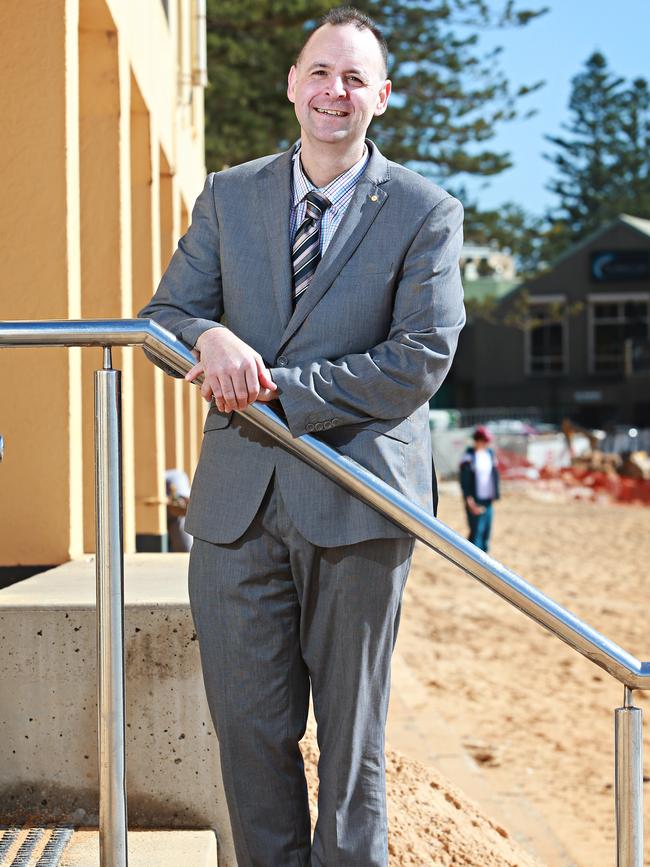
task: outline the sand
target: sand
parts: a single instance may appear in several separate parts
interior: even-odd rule
[[[545,853],[548,865],[575,864],[579,867],[608,867],[616,862],[613,787],[613,711],[623,703],[623,688],[617,681],[479,584],[422,546],[418,547],[407,588],[398,648],[413,675],[426,691],[433,709],[439,713],[482,769],[485,780],[495,792],[521,797],[559,841],[557,858]],[[650,508],[578,501],[530,490],[510,490],[496,507],[492,555],[640,659],[649,659],[648,617],[650,545]],[[441,520],[464,534],[465,522],[457,489],[446,486],[439,511]],[[647,710],[650,693],[636,693],[635,703]],[[645,749],[648,754],[648,729],[645,725]],[[650,845],[646,844],[646,859],[650,858]]]
[[[514,842],[505,828],[487,817],[459,790],[433,769],[407,758],[400,752],[387,748],[388,807],[389,811],[389,855],[391,867],[447,867],[461,865],[468,867],[538,867],[538,862]],[[316,817],[316,766],[318,753],[312,724],[302,744],[310,792],[312,818]]]
[[[426,547],[418,544],[407,588],[394,667],[388,759],[391,865],[470,865],[474,867],[545,864],[549,867],[609,867],[616,862],[613,787],[613,713],[622,704],[623,688],[617,681]],[[650,659],[647,623],[650,550],[650,508],[579,501],[533,489],[509,488],[496,508],[492,555],[639,658]],[[465,520],[456,486],[444,485],[439,516],[447,524],[464,534]],[[307,742],[307,761],[313,785],[315,750],[312,737]],[[650,693],[634,693],[636,705],[648,710]],[[650,754],[645,725],[645,755]]]

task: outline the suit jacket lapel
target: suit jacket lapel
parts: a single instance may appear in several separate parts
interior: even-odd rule
[[[292,269],[289,242],[289,218],[291,203],[291,170],[293,149],[290,149],[261,170],[259,180],[257,213],[264,215],[268,246],[268,256],[264,259],[270,264],[271,282],[283,329],[287,325],[293,312],[292,291]]]
[[[389,196],[379,185],[389,180],[388,163],[375,146],[370,141],[371,154],[367,168],[357,185],[355,192],[346,212],[315,273],[312,282],[297,305],[286,327],[281,339],[281,347],[287,343],[334,281],[342,268],[357,248]]]

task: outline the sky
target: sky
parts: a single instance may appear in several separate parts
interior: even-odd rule
[[[486,46],[502,44],[501,65],[513,86],[545,79],[547,86],[528,96],[521,106],[538,108],[538,113],[531,119],[507,123],[489,144],[491,148],[510,151],[514,167],[489,181],[489,186],[483,187],[484,181],[465,180],[467,190],[483,209],[495,208],[507,201],[513,201],[533,213],[540,215],[554,203],[554,196],[544,189],[553,173],[553,165],[542,157],[542,153],[552,151],[552,145],[544,140],[544,134],[562,134],[561,124],[569,120],[568,105],[572,77],[581,71],[587,58],[597,49],[604,54],[612,72],[629,80],[638,77],[650,78],[650,0],[519,0],[519,8],[551,7],[549,12],[522,29],[488,33],[481,41]]]

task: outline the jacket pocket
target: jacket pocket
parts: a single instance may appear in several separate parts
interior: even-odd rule
[[[362,281],[370,276],[379,275],[385,278],[394,274],[394,262],[389,262],[383,263],[367,262],[361,263],[354,261],[343,266],[337,278],[342,280],[351,279]]]
[[[392,420],[373,421],[363,426],[364,429],[368,429],[404,443],[409,443],[412,439],[412,427],[410,417],[400,421]]]
[[[412,439],[412,427],[410,418],[400,420],[375,420],[362,424],[341,426],[325,431],[321,436],[326,442],[335,447],[344,446],[356,440],[366,440],[370,439],[377,440],[378,434],[403,443],[410,443]]]
[[[223,429],[229,426],[232,419],[233,413],[222,413],[214,408],[211,408],[208,414],[203,429],[204,434],[209,431]]]

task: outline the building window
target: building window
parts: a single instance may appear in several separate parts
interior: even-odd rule
[[[548,296],[537,298],[530,297],[528,311],[529,325],[526,331],[526,373],[531,376],[557,376],[567,373],[567,324],[564,311],[565,301],[564,296]]]
[[[646,344],[650,335],[650,297],[646,294],[636,293],[632,295],[604,296],[590,299],[590,323],[591,327],[590,344],[590,371],[595,374],[623,375],[626,371],[626,357],[634,347]]]

